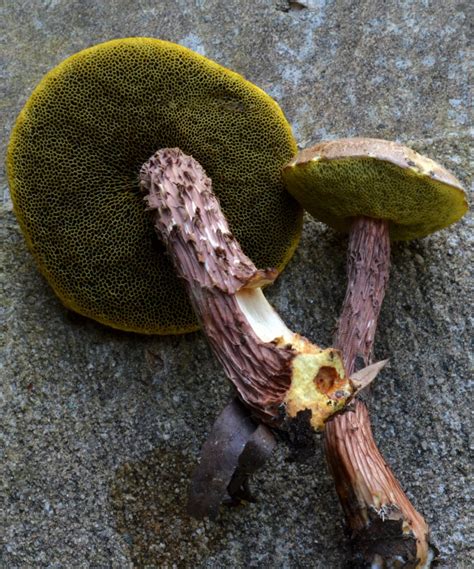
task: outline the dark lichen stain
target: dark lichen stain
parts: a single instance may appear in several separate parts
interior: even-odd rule
[[[225,527],[221,524],[213,524],[208,521],[197,521],[187,515],[186,510],[187,495],[190,478],[195,467],[193,460],[182,452],[165,449],[157,449],[146,456],[144,460],[132,463],[126,463],[118,469],[111,490],[111,501],[118,531],[123,535],[134,567],[151,569],[156,568],[164,569],[193,567],[207,559],[218,549],[225,547],[226,539]]]

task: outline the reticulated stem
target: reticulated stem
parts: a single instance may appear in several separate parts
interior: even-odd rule
[[[359,356],[362,364],[357,367],[362,367],[371,363],[374,339],[379,316],[389,277],[390,259],[390,244],[388,222],[383,220],[378,220],[362,217],[354,219],[350,232],[347,259],[347,275],[348,283],[345,297],[334,340],[334,345],[343,351],[343,357],[346,369],[349,375],[356,371],[356,361]]]
[[[371,429],[369,413],[365,403],[357,398],[351,408],[328,421],[325,431],[325,445],[326,455],[350,532],[354,553],[354,562],[379,569],[394,566],[409,568],[429,566],[430,558],[427,523],[410,502],[376,446]],[[347,262],[348,286],[335,337],[335,346],[342,350],[346,368],[349,374],[361,366],[371,363],[374,338],[381,306],[388,281],[390,257],[390,247],[388,222],[360,217],[354,220],[350,233]]]
[[[345,373],[340,353],[333,349],[324,350],[289,330],[264,297],[260,287],[275,280],[276,270],[259,271],[244,253],[230,230],[216,198],[212,192],[211,182],[198,162],[178,149],[165,149],[156,153],[142,168],[140,175],[142,188],[149,193],[146,199],[150,210],[154,212],[155,229],[166,246],[178,274],[183,279],[193,306],[214,352],[242,399],[257,416],[271,425],[280,425],[286,416],[293,418],[301,411],[310,411],[310,424],[315,429],[321,429],[328,417],[343,407],[353,390],[352,385]]]

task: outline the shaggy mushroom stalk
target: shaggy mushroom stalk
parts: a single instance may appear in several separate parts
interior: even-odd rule
[[[349,232],[348,273],[347,291],[335,338],[335,346],[342,351],[347,374],[352,374],[361,364],[370,364],[376,326],[389,275],[390,240],[420,238],[449,225],[461,218],[468,209],[462,185],[452,174],[435,162],[400,144],[380,139],[354,138],[320,143],[299,153],[297,157],[284,168],[283,175],[289,192],[317,219],[338,230]],[[432,556],[428,541],[428,525],[409,501],[377,448],[373,438],[368,411],[364,402],[358,399],[353,406],[329,421],[325,430],[326,453],[351,535],[357,563],[374,568],[391,567],[428,567]]]
[[[351,534],[355,561],[378,568],[391,567],[395,561],[403,562],[403,567],[428,566],[429,560],[428,527],[424,519],[414,508],[376,446],[372,433],[368,408],[363,400],[356,399],[351,409],[336,416],[327,423],[324,440],[327,459],[335,481],[336,488]],[[389,276],[390,254],[390,244],[388,222],[360,217],[354,220],[350,230],[347,266],[348,284],[334,343],[342,351],[346,369],[349,374],[354,373],[358,358],[367,366],[371,361],[376,327]]]
[[[365,217],[356,217],[352,223],[350,230],[347,257],[347,273],[348,283],[345,297],[334,340],[334,344],[342,351],[347,372],[351,374],[356,371],[356,359],[360,356],[366,365],[371,364],[374,339],[380,311],[388,283],[390,263],[390,250],[389,227],[387,220],[378,220]]]
[[[275,270],[258,270],[244,253],[230,230],[211,187],[211,182],[198,162],[178,149],[163,149],[156,153],[141,169],[140,178],[142,187],[148,194],[146,198],[149,209],[154,212],[155,229],[166,246],[178,274],[184,280],[191,302],[214,353],[237,390],[240,398],[251,410],[254,416],[271,426],[281,426],[293,419],[308,421],[313,429],[322,429],[327,419],[335,412],[341,410],[354,391],[351,381],[346,375],[340,353],[334,349],[322,349],[289,330],[265,298],[261,287],[273,281],[276,276]]]

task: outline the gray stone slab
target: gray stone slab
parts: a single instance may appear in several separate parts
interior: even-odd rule
[[[231,392],[200,333],[182,337],[144,337],[112,331],[66,312],[39,274],[20,234],[6,190],[2,223],[4,364],[1,414],[3,567],[14,568],[236,567],[337,569],[348,563],[348,544],[344,536],[341,513],[321,448],[306,465],[287,463],[285,446],[278,447],[274,463],[259,473],[253,484],[259,503],[224,511],[216,523],[188,520],[183,507],[189,476],[213,420]],[[278,100],[302,145],[328,138],[361,135],[396,139],[434,157],[470,185],[468,2],[303,0],[152,1],[35,0],[2,3],[3,152],[16,115],[43,74],[67,56],[90,45],[116,37],[153,36],[181,43],[245,75]],[[474,561],[469,513],[469,391],[472,285],[472,221],[466,218],[455,226],[425,240],[394,246],[391,285],[382,310],[376,349],[377,357],[392,359],[376,384],[373,407],[374,430],[380,447],[418,509],[425,514],[442,557],[441,568],[471,567]],[[290,266],[267,294],[290,326],[323,345],[329,345],[344,290],[345,239],[307,218],[301,244]]]

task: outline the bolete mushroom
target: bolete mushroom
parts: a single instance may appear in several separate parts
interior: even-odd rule
[[[302,208],[286,193],[281,178],[281,166],[297,152],[291,129],[278,106],[268,95],[239,75],[179,45],[150,38],[126,38],[97,45],[69,57],[44,77],[18,116],[8,148],[7,167],[15,213],[38,266],[66,307],[116,328],[143,333],[180,333],[196,329],[197,323],[186,294],[154,232],[139,189],[138,173],[142,164],[157,148],[178,145],[198,158],[214,178],[214,187],[242,245],[258,265],[273,265],[281,271],[297,246],[302,224]],[[256,464],[269,445],[270,431],[253,423],[232,403],[222,415],[228,419],[231,412],[246,430],[250,450],[256,447]],[[234,452],[236,470],[249,472],[239,467],[240,453]],[[233,488],[238,489],[239,472],[234,473]],[[226,436],[238,435],[230,429]]]
[[[348,399],[353,396],[354,388],[344,369],[340,353],[332,348],[322,349],[303,337],[289,330],[265,298],[261,288],[275,279],[277,271],[272,269],[258,270],[253,263],[244,253],[230,229],[212,189],[211,181],[197,160],[176,149],[160,149],[142,168],[140,177],[143,190],[147,192],[147,205],[154,213],[155,229],[165,244],[178,274],[184,281],[192,304],[213,351],[243,401],[259,419],[272,426],[280,426],[288,420],[300,420],[319,431],[332,414],[342,409]]]
[[[297,151],[290,127],[279,107],[269,96],[241,76],[182,46],[151,38],[125,38],[99,44],[69,57],[43,78],[18,116],[9,144],[7,160],[8,175],[15,213],[39,268],[63,303],[69,308],[112,327],[135,332],[165,334],[195,330],[198,325],[183,288],[154,233],[138,188],[138,173],[142,164],[159,148],[178,146],[200,161],[212,177],[217,195],[236,235],[257,266],[274,266],[281,270],[296,248],[302,224],[302,208],[286,193],[281,178],[281,168]]]
[[[390,260],[390,239],[411,239],[425,236],[458,220],[468,209],[461,182],[435,162],[400,144],[377,139],[356,138],[324,142],[302,151],[284,168],[283,175],[289,191],[314,217],[336,229],[350,232],[347,260],[348,286],[333,344],[342,351],[347,373],[352,374],[359,363],[367,365],[371,362],[375,331],[388,280]],[[405,567],[421,567],[429,565],[430,555],[427,523],[411,504],[377,448],[373,438],[367,406],[359,398],[352,407],[329,421],[325,430],[326,454],[350,531],[356,562],[372,563],[371,567],[386,567],[396,562]]]

